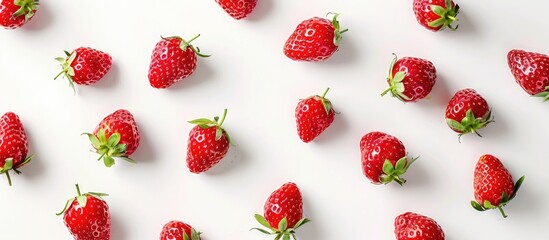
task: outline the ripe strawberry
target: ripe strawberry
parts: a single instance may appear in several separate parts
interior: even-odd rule
[[[196,70],[197,55],[201,57],[209,57],[210,55],[201,54],[199,48],[196,48],[190,43],[201,35],[200,34],[187,41],[178,36],[162,38],[156,45],[152,53],[151,61],[149,69],[148,76],[151,86],[155,88],[168,88],[173,84],[191,75]]]
[[[257,0],[215,0],[230,16],[238,20],[239,20],[248,16],[254,9],[257,3]]]
[[[393,180],[402,186],[407,181],[400,177],[407,171],[410,166],[417,158],[412,159],[408,161],[405,148],[401,141],[395,137],[381,132],[370,132],[362,137],[360,144],[363,174],[374,184],[387,184],[393,181]]]
[[[136,150],[139,145],[140,140],[140,136],[138,128],[133,116],[128,110],[120,109],[104,118],[94,130],[93,134],[83,133],[88,136],[92,146],[96,149],[96,153],[100,154],[99,160],[103,159],[105,166],[110,167],[115,163],[114,158],[119,158],[134,163],[136,162],[128,157]]]
[[[75,240],[110,240],[111,220],[108,204],[100,197],[108,196],[108,194],[92,192],[81,194],[78,184],[76,184],[77,196],[68,200],[65,205],[64,209],[59,213],[57,213],[58,216],[64,213],[63,220],[69,231],[73,236]]]
[[[284,46],[284,52],[286,56],[293,60],[300,61],[320,61],[329,58],[337,50],[342,37],[342,34],[349,30],[347,29],[341,30],[337,18],[340,14],[335,14],[331,21],[324,18],[314,17],[306,20],[300,23],[286,42]]]
[[[15,113],[7,112],[0,119],[0,174],[6,174],[9,186],[13,185],[9,173],[10,170],[14,170],[17,174],[21,173],[18,169],[32,160],[32,156],[27,156],[28,150],[28,142],[24,128],[19,118]]]
[[[395,224],[395,233],[397,240],[445,240],[445,235],[442,229],[435,220],[426,216],[410,212],[409,212],[396,216],[394,226]]]
[[[258,228],[253,228],[263,233],[271,235],[276,235],[276,240],[281,239],[289,240],[291,235],[295,240],[295,230],[304,224],[310,221],[308,218],[303,218],[302,201],[302,197],[299,189],[295,183],[290,182],[283,185],[271,194],[265,204],[264,209],[264,216],[255,213],[255,217],[258,222],[269,230],[266,230]]]
[[[0,25],[7,29],[13,29],[21,27],[32,19],[39,6],[39,0],[0,0]]]
[[[507,204],[515,197],[517,192],[524,181],[524,175],[513,185],[513,179],[511,175],[499,159],[491,155],[487,154],[482,156],[481,156],[475,168],[474,177],[474,193],[476,201],[471,201],[472,207],[479,211],[484,211],[497,208],[505,219],[507,217],[502,208]]]
[[[518,84],[529,94],[538,97],[542,97],[545,101],[549,100],[549,56],[544,54],[523,51],[521,50],[511,50],[508,54],[508,64]]]
[[[209,119],[202,118],[189,121],[189,123],[197,125],[193,128],[189,134],[187,153],[187,166],[192,173],[200,173],[206,171],[218,163],[225,156],[228,151],[230,143],[232,144],[231,139],[227,132],[221,127],[224,121],[227,113],[227,109],[225,109],[220,121],[218,116],[214,117],[213,121]]]
[[[448,126],[453,130],[458,133],[460,137],[465,134],[473,132],[479,136],[481,136],[477,131],[477,130],[485,127],[494,120],[491,117],[491,111],[489,106],[485,99],[473,89],[469,88],[458,91],[449,102],[446,109],[446,121]]]
[[[313,140],[333,123],[335,113],[329,99],[325,98],[326,93],[329,91],[329,87],[322,96],[316,95],[300,100],[295,110],[298,134],[302,141],[306,143]]]
[[[68,79],[70,87],[75,91],[74,83],[81,85],[89,85],[97,82],[105,76],[112,66],[112,59],[110,55],[101,51],[87,47],[81,47],[76,49],[71,53],[65,51],[66,57],[59,57],[55,59],[61,63],[62,71],[53,79],[57,79],[59,76],[64,75]]]
[[[452,30],[457,30],[458,25],[454,26],[452,25],[454,21],[458,21],[457,17],[459,10],[459,6],[451,0],[414,0],[413,6],[417,21],[423,26],[428,29],[432,31],[438,31],[443,29],[448,26]]]
[[[383,96],[390,91],[394,97],[404,102],[415,102],[426,97],[431,92],[436,80],[436,67],[429,61],[424,59],[408,57],[398,59],[396,55],[395,56],[390,67],[389,75],[387,79],[390,87],[381,94]]]
[[[189,225],[180,221],[173,220],[165,224],[160,235],[160,240],[200,240],[200,232],[198,232],[193,228]]]

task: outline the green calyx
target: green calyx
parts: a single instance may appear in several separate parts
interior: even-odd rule
[[[78,203],[81,207],[85,207],[87,203],[87,197],[90,196],[100,199],[105,196],[109,196],[108,194],[96,192],[90,192],[82,194],[81,193],[80,189],[78,184],[75,184],[77,192],[77,196],[73,198],[68,199],[62,211],[58,213],[55,215],[59,216],[65,212],[69,206],[70,203],[76,199]]]
[[[535,97],[539,97],[543,98],[543,102],[545,102],[549,100],[549,86],[546,86],[545,89],[545,91],[543,91],[537,94],[533,95]]]
[[[76,93],[73,78],[75,75],[74,67],[73,69],[71,66],[77,55],[76,51],[72,51],[74,52],[72,54],[67,51],[63,51],[66,55],[66,57],[59,57],[54,59],[61,63],[60,64],[62,68],[62,70],[59,74],[55,76],[54,80],[56,80],[59,76],[63,75],[67,78],[69,82],[69,86],[72,88],[74,93]]]
[[[252,228],[252,230],[257,230],[265,234],[271,235],[275,235],[275,240],[289,240],[292,238],[295,240],[297,239],[295,235],[295,230],[306,223],[311,221],[307,218],[303,218],[298,221],[294,226],[288,226],[287,218],[285,217],[281,220],[276,228],[271,226],[267,220],[261,215],[255,213],[255,218],[260,224],[268,229],[268,230],[263,229],[259,228]]]
[[[459,25],[454,26],[452,25],[454,22],[460,20],[456,17],[459,12],[459,5],[452,6],[452,0],[445,0],[445,4],[446,6],[445,8],[437,5],[431,5],[430,7],[432,12],[441,17],[438,19],[428,23],[428,26],[435,28],[441,27],[440,28],[440,29],[444,29],[445,27],[449,27],[450,29],[454,31],[458,29]]]
[[[186,232],[183,232],[183,240],[200,240],[200,236],[201,232],[197,232],[194,228],[191,228],[191,234],[190,238]]]
[[[339,46],[339,44],[342,38],[342,34],[348,31],[348,29],[341,29],[339,21],[338,22],[337,17],[341,14],[337,13],[329,12],[326,17],[327,17],[328,19],[329,15],[333,15],[331,22],[334,27],[334,38],[333,42],[335,46]]]
[[[114,133],[107,139],[105,133],[105,129],[101,128],[97,133],[97,136],[93,134],[88,133],[84,133],[81,135],[87,135],[92,145],[96,149],[96,153],[100,155],[98,161],[102,159],[106,167],[112,167],[115,163],[115,158],[118,158],[127,161],[131,163],[136,163],[133,159],[129,158],[126,154],[127,147],[126,144],[120,144],[121,135],[118,133]]]
[[[15,0],[14,3],[15,5],[20,7],[13,15],[14,17],[18,17],[24,15],[25,17],[25,22],[28,22],[33,16],[35,11],[38,10],[39,5],[39,1],[37,0]]]
[[[211,55],[201,53],[199,48],[192,45],[191,46],[191,42],[200,37],[200,34],[199,34],[187,41],[182,38],[178,36],[166,37],[168,38],[160,37],[163,39],[170,39],[175,38],[181,40],[180,47],[183,51],[186,51],[189,46],[195,54],[200,57],[210,57]]]
[[[398,59],[397,55],[393,53],[394,57],[391,63],[388,77],[387,77],[390,87],[383,92],[382,91],[381,96],[385,96],[388,92],[391,92],[393,97],[397,98],[398,99],[403,102],[410,100],[411,99],[402,92],[406,91],[404,86],[403,81],[406,75],[406,73],[402,71],[400,71],[393,75],[393,70],[396,63]]]
[[[401,177],[408,169],[419,157],[414,158],[408,162],[407,157],[403,157],[397,161],[395,165],[394,165],[387,159],[384,163],[382,169],[384,174],[380,176],[380,182],[384,184],[387,184],[393,181],[397,182],[398,184],[402,186],[407,181]]]
[[[5,162],[3,167],[0,167],[0,174],[6,174],[7,179],[9,186],[13,186],[12,185],[11,177],[9,171],[12,170],[16,172],[16,174],[20,174],[22,172],[17,169],[32,161],[33,155],[26,157],[21,163],[16,166],[13,165],[13,158],[9,158],[5,159]]]
[[[325,97],[328,92],[331,89],[329,88],[328,87],[320,97],[319,95],[313,96],[313,98],[317,98],[321,101],[326,112],[326,114],[328,114],[329,115],[333,108],[333,106],[330,100],[326,98]]]
[[[483,137],[476,130],[486,127],[489,123],[494,122],[493,118],[491,115],[491,109],[483,116],[478,118],[474,116],[474,112],[470,109],[466,112],[466,116],[459,122],[452,119],[447,118],[446,121],[448,126],[454,130],[459,131],[458,140],[465,134],[470,133],[474,133],[480,137]]]
[[[503,208],[505,206],[515,197],[522,184],[524,180],[525,176],[522,176],[515,184],[513,194],[509,197],[506,192],[502,192],[502,197],[499,204],[495,206],[490,202],[486,200],[481,204],[475,201],[470,202],[472,207],[478,211],[484,211],[497,208],[505,219],[507,216],[504,211]]]
[[[214,120],[212,120],[204,118],[195,119],[187,122],[197,125],[203,129],[207,129],[211,127],[216,127],[216,134],[215,139],[216,141],[221,139],[224,133],[230,145],[234,145],[228,133],[222,126],[227,114],[227,109],[226,110],[225,108],[222,116],[220,120],[218,116],[214,116]]]

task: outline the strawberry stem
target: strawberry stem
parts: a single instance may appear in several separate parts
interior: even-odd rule
[[[77,191],[77,195],[80,196],[81,196],[81,192],[78,184],[75,184]]]
[[[9,171],[7,171],[5,172],[8,182],[8,183],[11,188],[12,184],[11,178],[9,172]]]
[[[504,211],[502,207],[500,206],[497,207],[500,212],[504,218],[507,218],[507,216]]]
[[[325,98],[326,95],[330,89],[331,88],[327,88],[322,95],[321,98]]]
[[[218,125],[220,128],[223,123],[226,117],[227,113],[227,109],[224,109],[224,111],[220,121],[219,121]]]

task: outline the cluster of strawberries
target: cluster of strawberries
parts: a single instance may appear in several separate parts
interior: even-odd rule
[[[406,181],[402,176],[417,158],[408,158],[403,143],[395,137],[381,132],[369,132],[360,141],[363,174],[374,184],[387,184],[394,181],[402,186]],[[337,51],[343,34],[348,29],[340,29],[337,13],[330,13],[331,19],[314,17],[301,22],[288,39],[283,49],[284,54],[291,60],[312,62],[326,60]],[[167,88],[191,75],[197,67],[197,57],[208,57],[191,43],[198,35],[188,40],[178,37],[163,37],[155,46],[152,54],[148,77],[152,88]],[[136,122],[129,111],[120,109],[104,118],[92,133],[85,133],[105,166],[112,167],[118,158],[134,163],[130,156],[139,147],[140,135]],[[498,158],[488,154],[480,157],[474,172],[474,192],[475,200],[470,203],[477,210],[499,209],[504,217],[503,207],[513,199],[524,180],[524,176],[514,182],[511,175]],[[58,214],[63,214],[65,224],[75,239],[89,240],[93,239],[110,240],[110,217],[108,205],[102,198],[108,194],[92,192],[82,194],[77,184],[77,196],[68,200],[64,210]],[[226,108],[221,118],[217,116],[212,119],[200,118],[188,122],[196,125],[189,133],[187,153],[187,165],[191,173],[205,172],[222,160],[231,146],[231,138],[222,126],[227,113]],[[263,215],[255,215],[256,220],[268,230],[255,228],[264,233],[274,235],[276,240],[295,238],[295,230],[310,220],[303,217],[302,198],[299,188],[293,183],[286,183],[272,193],[265,203]],[[436,67],[428,60],[411,57],[399,58],[395,56],[391,64],[387,80],[389,87],[381,95],[389,94],[404,102],[416,102],[428,96],[436,82]],[[468,133],[480,135],[478,131],[493,121],[490,108],[487,101],[473,89],[464,89],[459,91],[450,99],[446,109],[446,124],[461,136]],[[56,78],[63,75],[68,79],[70,86],[95,84],[107,74],[112,64],[111,55],[88,47],[80,47],[57,59],[63,68]],[[549,56],[520,50],[511,50],[508,54],[508,63],[515,80],[528,94],[549,100]],[[9,112],[0,118],[0,175],[5,173],[11,186],[10,170],[20,173],[19,169],[30,161],[33,156],[28,156],[28,142],[23,125],[16,114]],[[326,96],[329,88],[323,94],[308,97],[299,101],[295,110],[297,130],[300,139],[306,143],[312,141],[332,124],[336,113],[331,102]],[[432,31],[438,31],[447,27],[455,31],[459,6],[450,0],[414,0],[413,9],[419,24]],[[425,239],[441,240],[445,238],[442,228],[430,217],[408,212],[396,217],[394,224],[396,238],[400,240]],[[38,0],[0,0],[0,25],[8,29],[15,29],[30,21],[38,9]],[[164,226],[160,239],[200,240],[200,233],[189,225],[179,221],[171,221]],[[256,6],[258,0],[215,0],[232,18],[241,19],[249,15]]]

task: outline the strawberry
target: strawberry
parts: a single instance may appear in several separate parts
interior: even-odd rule
[[[542,97],[545,101],[549,101],[549,56],[544,54],[523,51],[521,50],[511,50],[508,54],[507,58],[510,69],[515,78],[516,82],[529,94],[538,97]]]
[[[22,26],[31,20],[38,9],[39,5],[39,0],[0,0],[0,25],[7,29],[13,29],[18,28]]]
[[[362,137],[360,144],[363,174],[374,184],[387,184],[393,181],[393,180],[402,186],[406,181],[406,180],[400,177],[407,171],[410,166],[417,158],[412,159],[409,161],[406,156],[406,151],[404,146],[400,140],[395,137],[382,132],[370,132]]]
[[[74,83],[81,85],[89,85],[97,82],[105,76],[112,66],[112,59],[110,55],[104,52],[88,47],[81,47],[76,49],[71,53],[64,51],[66,57],[59,57],[55,59],[61,64],[62,70],[54,79],[56,79],[63,74],[68,79],[70,87],[75,91]]]
[[[431,92],[436,80],[436,67],[429,61],[424,59],[408,57],[398,59],[396,55],[395,56],[391,64],[388,78],[387,79],[390,87],[381,94],[383,96],[390,91],[394,97],[404,102],[415,102],[426,97]]]
[[[396,216],[394,226],[395,224],[395,234],[397,240],[445,240],[445,235],[442,229],[435,220],[426,216],[410,212],[409,212]]]
[[[231,138],[222,126],[227,113],[227,109],[225,109],[220,121],[217,115],[213,120],[202,118],[189,121],[189,123],[197,125],[189,132],[187,155],[187,166],[192,173],[199,173],[204,172],[220,162],[221,159],[225,157],[231,143]]]
[[[158,42],[153,50],[148,75],[149,80],[152,87],[161,89],[169,87],[175,83],[191,75],[196,70],[197,55],[201,57],[208,57],[211,55],[205,55],[200,52],[199,48],[196,48],[190,43],[201,35],[200,34],[187,41],[178,36],[163,38]]]
[[[511,175],[499,159],[491,155],[487,154],[482,156],[481,156],[475,168],[474,175],[474,193],[476,201],[471,201],[472,207],[479,211],[484,211],[497,208],[505,219],[507,217],[502,207],[509,203],[516,195],[526,176],[523,176],[513,184],[513,179]]]
[[[32,160],[32,156],[27,156],[28,150],[28,142],[24,128],[19,118],[15,113],[7,112],[0,119],[0,174],[6,174],[9,186],[13,185],[9,173],[10,170],[14,170],[17,174],[21,173],[18,169]]]
[[[215,0],[230,16],[238,20],[242,19],[248,16],[254,9],[257,3],[257,0]]]
[[[111,220],[108,204],[101,198],[109,194],[92,192],[81,194],[78,184],[76,184],[77,196],[67,201],[63,210],[56,214],[59,216],[63,214],[64,223],[75,240],[110,240]]]
[[[335,112],[329,99],[325,98],[326,93],[329,91],[329,87],[322,96],[316,95],[300,100],[295,110],[298,134],[302,141],[306,143],[313,140],[331,125],[334,119]]]
[[[458,91],[449,102],[447,106],[445,115],[447,124],[453,131],[459,133],[459,137],[465,134],[473,132],[479,136],[481,136],[477,131],[477,130],[485,127],[492,122],[490,107],[485,99],[473,89],[468,88]]]
[[[100,154],[99,160],[103,159],[105,166],[110,167],[115,163],[114,158],[119,158],[134,163],[136,162],[128,157],[136,150],[139,145],[140,140],[140,136],[138,128],[133,116],[128,110],[120,109],[104,118],[94,130],[93,134],[85,133],[88,137],[92,145],[96,150],[96,153]]]
[[[438,31],[448,27],[452,30],[457,30],[458,26],[459,25],[453,26],[454,21],[458,21],[457,17],[459,10],[459,6],[451,0],[414,0],[413,4],[414,12],[416,16],[417,21],[423,26],[428,29],[432,31]]]
[[[332,14],[334,15],[331,21],[324,18],[314,17],[306,20],[300,23],[285,43],[284,48],[284,52],[286,56],[293,60],[300,61],[320,61],[329,58],[337,50],[342,37],[342,34],[349,30],[347,29],[341,30],[337,18],[340,14]]]
[[[255,216],[256,220],[263,226],[269,229],[270,231],[258,228],[254,228],[254,229],[266,234],[272,235],[276,235],[275,240],[282,239],[289,240],[291,235],[295,240],[295,230],[304,224],[310,221],[308,218],[303,218],[302,201],[302,197],[299,189],[295,183],[290,182],[283,185],[272,193],[267,200],[264,207],[264,216],[257,214]]]
[[[200,232],[198,232],[193,228],[189,225],[180,221],[173,220],[165,224],[160,235],[160,240],[200,240]]]

